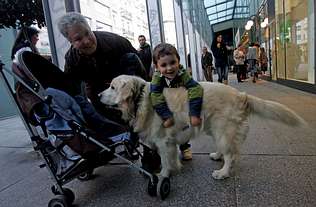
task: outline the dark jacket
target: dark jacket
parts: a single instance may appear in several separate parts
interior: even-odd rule
[[[206,52],[206,53],[203,57],[203,53],[201,59],[202,69],[205,70],[208,66],[212,66],[213,62],[213,58],[211,53],[210,52]]]
[[[228,56],[226,45],[227,44],[221,43],[220,42],[220,46],[218,49],[217,44],[216,38],[212,44],[211,49],[213,53],[215,60],[215,66],[218,67],[223,67],[227,66]]]
[[[97,48],[95,53],[90,56],[86,56],[80,55],[78,50],[72,47],[68,51],[65,56],[66,61],[65,66],[65,72],[72,80],[76,80],[77,84],[77,94],[81,93],[81,81],[85,82],[87,96],[97,108],[96,103],[100,103],[99,100],[98,94],[107,88],[112,80],[114,78],[122,74],[137,75],[146,79],[146,73],[142,67],[135,67],[135,63],[139,59],[136,51],[128,40],[116,34],[107,32],[96,31],[95,34],[97,41]],[[129,60],[134,57],[133,61]],[[132,66],[128,64],[133,64]]]
[[[144,44],[146,45],[140,46],[139,52],[138,50],[138,55],[140,58],[145,68],[148,75],[151,73],[152,54],[150,45],[146,43]]]

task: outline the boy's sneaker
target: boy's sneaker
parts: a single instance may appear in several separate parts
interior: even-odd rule
[[[192,152],[190,148],[183,150],[182,152],[181,150],[182,160],[186,161],[191,160],[192,160]]]

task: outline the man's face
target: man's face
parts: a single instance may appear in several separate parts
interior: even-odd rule
[[[73,47],[79,50],[80,53],[84,55],[89,55],[93,54],[96,50],[97,46],[97,43],[96,38],[93,32],[91,32],[91,30],[87,28],[83,25],[79,24],[80,25],[75,25],[69,28],[68,29],[68,36],[67,38]]]
[[[146,40],[144,37],[139,37],[138,40],[141,46],[143,46],[145,44]]]
[[[176,55],[165,55],[163,56],[162,56],[158,59],[157,64],[156,66],[162,75],[169,79],[174,79],[176,76],[178,72],[179,68],[179,61]]]
[[[207,50],[206,46],[205,48],[204,46],[202,51],[204,55],[205,53],[206,55]]]

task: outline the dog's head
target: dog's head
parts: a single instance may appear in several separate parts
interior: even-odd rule
[[[128,117],[124,117],[124,113],[126,115],[131,113],[135,108],[137,103],[136,102],[139,98],[143,92],[142,89],[146,84],[146,82],[142,79],[138,77],[134,76],[124,75],[120,75],[112,80],[110,87],[99,94],[100,98],[100,100],[103,104],[117,108],[123,112],[123,118],[125,119]]]

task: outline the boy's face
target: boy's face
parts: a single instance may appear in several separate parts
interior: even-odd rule
[[[178,72],[179,68],[179,61],[176,55],[165,55],[163,56],[162,56],[158,59],[157,64],[156,66],[158,70],[159,70],[162,75],[169,79],[174,79],[176,76]]]

